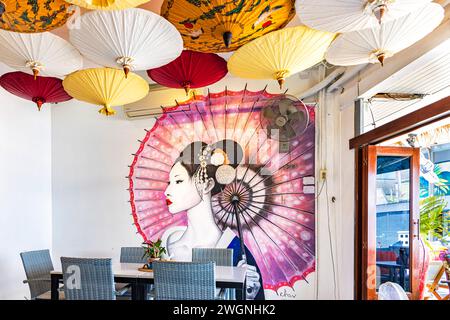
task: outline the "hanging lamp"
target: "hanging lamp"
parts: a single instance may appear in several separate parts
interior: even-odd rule
[[[236,51],[231,57],[228,62],[228,69],[234,75],[242,78],[255,79],[273,79],[279,82],[280,88],[284,85],[285,79],[291,75],[309,68],[320,62],[324,59],[324,55],[328,47],[335,37],[335,34],[316,30],[303,26],[298,26],[273,32],[257,39],[247,44]]]
[[[120,106],[134,102],[143,98],[148,94],[149,88],[148,84],[144,79],[133,73],[129,73],[128,78],[125,79],[121,70],[109,68],[95,68],[77,71],[71,74],[63,80],[63,87],[69,94],[76,99],[92,104],[103,106],[98,112],[108,116],[116,113],[112,106]]]
[[[444,17],[444,11],[442,7],[435,3],[431,3],[426,6],[403,17],[378,25],[373,28],[342,34],[332,43],[326,54],[326,58],[328,62],[334,65],[346,66],[370,63],[379,63],[383,65],[386,59],[417,42],[438,27]]]
[[[33,76],[23,72],[17,71],[4,74],[0,77],[0,86],[12,94],[24,99],[32,101],[37,105],[39,112],[44,103],[56,103],[70,100],[72,97],[67,94],[63,88],[61,79],[50,77],[39,77],[35,80]]]
[[[178,58],[166,65],[155,69],[148,70],[147,72],[150,78],[157,83],[172,88],[183,88],[186,92],[187,96],[190,90],[190,89],[201,88],[215,83],[222,79],[227,73],[227,62],[221,57],[212,53],[202,53],[189,50],[185,50]]]
[[[183,41],[177,30],[168,21],[156,14],[146,10],[133,8],[124,10],[110,11],[94,11],[86,13],[80,18],[80,28],[70,30],[70,39],[74,46],[87,58],[103,66],[123,69],[126,76],[130,71],[145,70],[162,66],[177,58],[181,54],[183,47]]]
[[[397,19],[422,7],[433,0],[347,0],[343,1],[329,0],[296,0],[296,10],[301,21],[306,25],[312,28],[320,30],[338,33],[343,33],[375,27],[381,23]]]
[[[0,30],[0,61],[14,69],[34,75],[35,79],[39,75],[61,77],[82,68],[83,61],[80,54],[70,43],[59,37],[49,32],[41,33],[22,33]]]
[[[233,51],[245,44],[263,35],[284,27],[295,15],[294,0],[254,1],[232,1],[226,0],[192,1],[165,0],[161,9],[161,15],[169,21],[178,29],[182,36],[187,49],[204,52],[224,52]]]

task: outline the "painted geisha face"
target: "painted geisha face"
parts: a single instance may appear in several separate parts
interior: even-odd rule
[[[169,184],[165,191],[166,201],[169,211],[173,214],[190,209],[198,205],[202,200],[196,187],[193,177],[190,177],[185,167],[178,161],[172,168],[169,174]]]

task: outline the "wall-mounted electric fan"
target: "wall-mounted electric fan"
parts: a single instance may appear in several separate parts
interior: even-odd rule
[[[263,108],[263,126],[266,130],[269,137],[279,141],[279,153],[285,153],[290,151],[290,141],[305,132],[309,123],[309,113],[307,108],[302,101],[291,95],[287,95],[283,94],[272,98],[265,101]]]

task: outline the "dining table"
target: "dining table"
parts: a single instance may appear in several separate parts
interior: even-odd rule
[[[383,268],[387,268],[389,271],[389,281],[395,282],[399,284],[400,286],[404,288],[405,286],[405,273],[408,268],[408,266],[403,265],[405,264],[400,264],[395,261],[377,261],[376,263],[377,267]]]
[[[131,289],[131,300],[146,300],[147,295],[148,285],[154,283],[154,273],[151,271],[143,271],[139,270],[144,265],[137,263],[115,263],[112,267],[115,283],[125,283],[130,285]],[[215,266],[216,284],[216,288],[227,288],[236,290],[236,300],[246,300],[246,276],[247,268],[244,266],[235,267],[227,266]],[[55,269],[57,270],[50,272],[51,280],[51,300],[59,300],[59,285],[63,278],[63,271]]]

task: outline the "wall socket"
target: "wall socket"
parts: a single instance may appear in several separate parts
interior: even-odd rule
[[[319,172],[320,180],[326,180],[327,178],[327,170],[325,169],[321,169]]]

